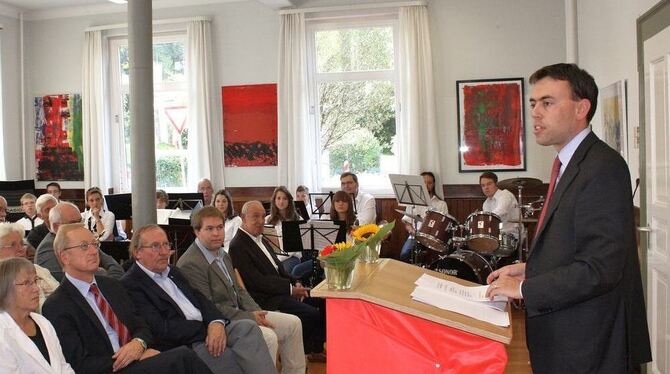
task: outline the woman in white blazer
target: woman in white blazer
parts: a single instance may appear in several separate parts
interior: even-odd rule
[[[0,373],[43,374],[75,373],[64,358],[59,340],[53,327],[47,319],[33,312],[38,308],[39,298],[38,278],[33,264],[24,258],[11,258],[0,262]]]

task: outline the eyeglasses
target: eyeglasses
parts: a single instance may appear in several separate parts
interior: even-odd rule
[[[202,228],[202,230],[207,231],[205,232],[211,233],[215,231],[219,232],[224,231],[225,227],[224,225],[219,225],[215,226],[207,226]]]
[[[162,249],[172,250],[172,243],[168,242],[163,242],[161,243],[155,242],[148,245],[142,245],[138,247],[141,248],[149,248],[153,250],[154,252],[158,252]]]
[[[9,248],[19,249],[17,248],[27,249],[27,244],[26,244],[22,242],[12,242],[12,243],[5,245],[0,246],[0,249],[11,249]]]
[[[23,282],[19,283],[13,283],[17,286],[32,287],[39,287],[38,284],[38,282],[42,279],[38,277],[37,277],[32,280],[27,280]]]
[[[82,242],[78,245],[63,248],[63,251],[71,249],[78,248],[83,252],[88,251],[89,247],[93,247],[97,249],[100,249],[100,242],[96,240],[96,241],[90,243],[85,241]]]

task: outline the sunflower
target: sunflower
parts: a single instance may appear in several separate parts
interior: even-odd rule
[[[354,230],[352,234],[353,238],[359,241],[364,241],[371,237],[371,236],[376,234],[381,229],[375,224],[368,224],[361,226]]]
[[[337,251],[349,249],[353,247],[352,243],[342,242],[340,243],[338,243],[334,244],[335,247]]]

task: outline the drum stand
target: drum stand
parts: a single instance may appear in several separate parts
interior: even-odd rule
[[[421,249],[420,251],[418,239],[417,241],[416,236],[416,234],[418,230],[418,220],[414,219],[413,222],[414,233],[413,236],[414,243],[411,252],[410,259],[410,263],[416,265],[420,267],[425,267],[425,265],[420,262]]]

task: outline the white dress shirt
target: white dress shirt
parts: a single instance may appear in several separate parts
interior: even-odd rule
[[[242,220],[240,216],[236,216],[225,220],[225,224],[224,249],[228,253],[229,245],[242,223]]]
[[[499,216],[502,222],[502,232],[516,234],[515,237],[518,237],[518,231],[519,223],[509,222],[509,221],[514,220],[518,221],[519,217],[518,203],[515,196],[509,190],[498,189],[495,193],[493,197],[488,198],[484,201],[482,209],[486,212],[491,212]]]
[[[376,223],[376,203],[375,199],[371,194],[359,191],[355,199],[355,205],[357,221],[360,226],[367,224],[372,224]]]

